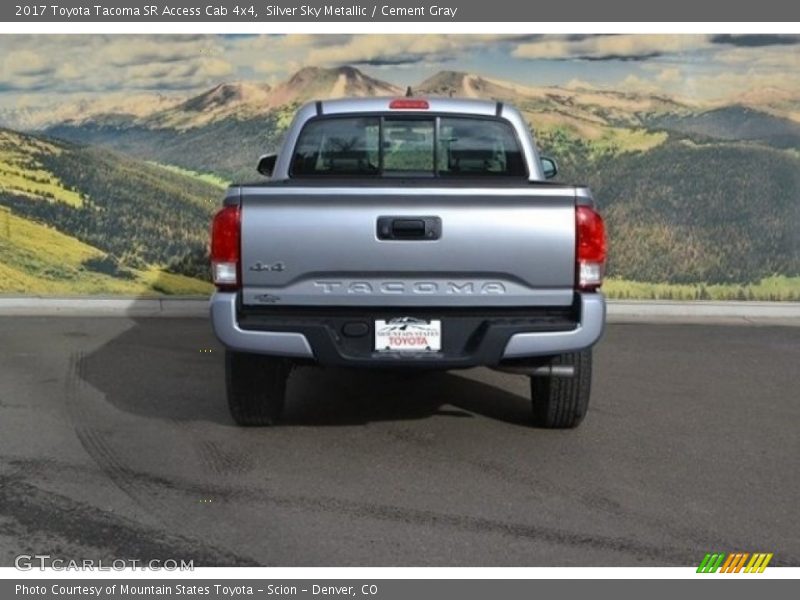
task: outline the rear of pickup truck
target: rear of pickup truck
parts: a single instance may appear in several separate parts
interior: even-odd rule
[[[581,421],[588,405],[591,371],[591,348],[604,332],[605,304],[600,288],[605,260],[604,228],[588,188],[547,183],[538,169],[539,158],[529,140],[521,140],[517,112],[486,114],[486,128],[471,104],[469,113],[441,109],[431,113],[341,110],[324,120],[319,107],[288,135],[286,155],[273,167],[286,173],[266,183],[231,187],[212,228],[212,268],[218,290],[211,302],[214,331],[226,347],[226,374],[229,405],[234,419],[242,425],[274,424],[283,409],[286,380],[292,367],[299,365],[420,369],[448,369],[486,366],[531,376],[534,423],[550,427],[573,427]]]

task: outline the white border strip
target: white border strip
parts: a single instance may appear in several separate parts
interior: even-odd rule
[[[341,567],[204,567],[189,571],[134,571],[130,569],[119,571],[60,571],[46,570],[20,571],[10,567],[2,567],[0,571],[0,579],[21,579],[35,581],[45,579],[122,579],[133,578],[167,580],[172,579],[212,579],[218,581],[229,579],[316,580],[355,579],[365,580],[404,579],[592,579],[695,579],[723,581],[730,579],[800,579],[800,567],[768,567],[763,574],[698,574],[695,567],[480,567],[466,568],[444,567]]]
[[[800,326],[800,302],[696,301],[692,302],[670,301],[654,301],[608,300],[608,322],[684,322],[758,324],[775,324]],[[207,317],[209,313],[209,302],[208,298],[194,297],[136,298],[130,297],[80,297],[66,298],[21,296],[17,297],[0,297],[0,317],[17,316],[48,317],[58,316],[99,317],[163,317],[188,318]]]
[[[339,34],[344,33],[363,34],[424,33],[463,34],[599,34],[603,33],[654,34],[684,34],[749,33],[788,34],[800,32],[800,22],[551,22],[381,22],[221,22],[6,22],[0,23],[0,34],[232,34],[268,34],[273,33]]]

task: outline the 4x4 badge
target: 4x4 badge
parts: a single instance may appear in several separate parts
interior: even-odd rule
[[[254,297],[254,300],[261,303],[270,303],[268,304],[276,303],[280,301],[280,297],[270,294],[259,294]]]
[[[281,272],[285,270],[285,265],[281,262],[277,262],[273,264],[265,264],[259,261],[249,267],[249,270],[259,272],[268,271]]]

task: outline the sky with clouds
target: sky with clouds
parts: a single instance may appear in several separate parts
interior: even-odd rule
[[[589,85],[613,89],[670,94],[703,100],[720,99],[751,89],[776,87],[800,93],[800,36],[776,35],[487,35],[297,35],[242,36],[222,35],[4,35],[0,37],[0,106],[10,108],[87,97],[159,93],[187,95],[224,81],[249,80],[276,83],[302,67],[352,65],[376,77],[402,86],[415,83],[440,70],[462,70],[530,85]]]

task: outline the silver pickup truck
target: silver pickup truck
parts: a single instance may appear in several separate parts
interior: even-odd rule
[[[606,256],[605,229],[588,188],[548,182],[556,172],[555,161],[539,156],[527,124],[517,110],[503,103],[463,99],[406,97],[345,99],[310,103],[298,110],[279,154],[263,156],[257,168],[269,181],[231,186],[212,224],[211,263],[216,292],[210,302],[214,333],[226,347],[226,388],[231,414],[239,425],[270,425],[278,420],[284,407],[287,378],[294,365],[310,365],[399,369],[452,369],[485,366],[530,376],[533,424],[554,428],[574,427],[582,421],[589,403],[593,346],[604,332],[605,300],[600,292]]]

